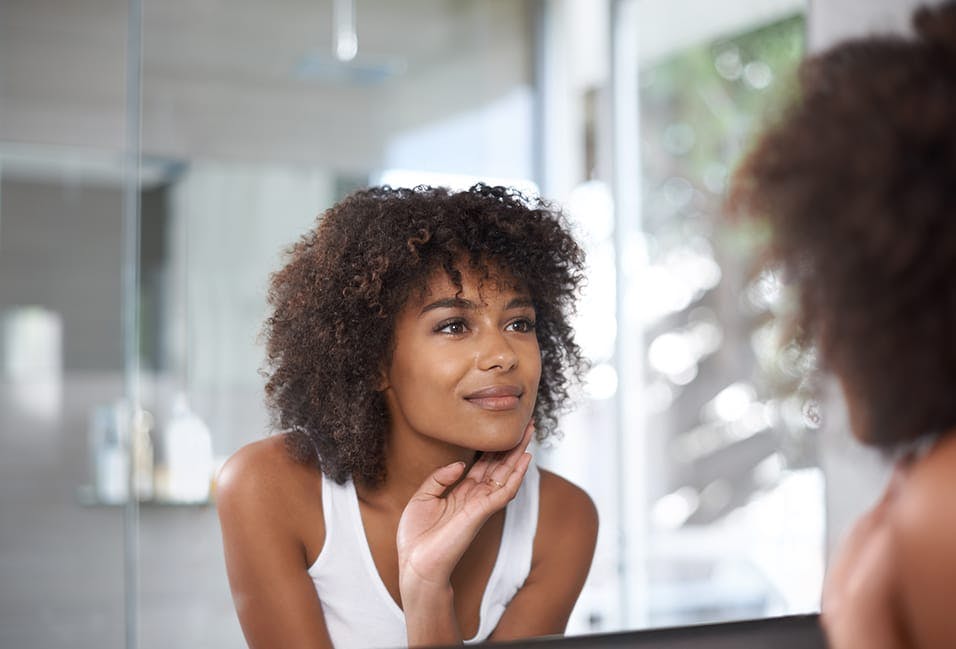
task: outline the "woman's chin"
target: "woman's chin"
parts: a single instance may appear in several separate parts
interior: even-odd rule
[[[476,444],[473,450],[484,452],[504,452],[509,451],[517,446],[521,441],[524,430],[523,429],[515,431],[500,431],[488,432],[476,439]]]

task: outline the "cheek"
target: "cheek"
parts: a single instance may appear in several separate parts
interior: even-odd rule
[[[542,363],[539,349],[536,342],[530,346],[521,356],[520,364],[523,369],[523,373],[522,377],[532,396],[530,403],[532,410],[536,404],[542,371]]]
[[[454,390],[464,372],[463,368],[467,363],[449,353],[419,354],[404,354],[400,357],[395,358],[389,373],[390,382],[397,395],[404,400],[424,401],[428,405],[438,405],[454,394]],[[441,398],[438,403],[433,402],[437,398]]]

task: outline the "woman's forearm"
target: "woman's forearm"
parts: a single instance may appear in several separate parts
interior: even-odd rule
[[[460,644],[462,640],[454,608],[454,593],[450,583],[442,587],[428,584],[403,585],[401,589],[402,603],[405,615],[408,645],[411,647],[420,646]]]

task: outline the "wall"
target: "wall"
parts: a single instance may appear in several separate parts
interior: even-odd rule
[[[60,315],[63,323],[63,367],[68,370],[118,370],[122,369],[121,217],[122,195],[118,186],[106,184],[90,184],[77,180],[61,184],[25,179],[8,179],[0,182],[0,213],[3,217],[0,235],[0,309],[22,306],[41,306]]]

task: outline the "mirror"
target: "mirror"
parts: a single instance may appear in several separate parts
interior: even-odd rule
[[[72,612],[57,628],[13,620],[23,634],[85,631],[97,646],[122,638],[124,611],[134,610],[143,646],[236,646],[243,643],[224,577],[217,521],[205,475],[236,448],[267,433],[257,335],[265,312],[264,287],[284,248],[311,225],[316,215],[354,189],[371,183],[468,185],[478,179],[521,186],[564,203],[590,252],[590,281],[577,322],[579,340],[593,364],[576,410],[565,418],[563,441],[539,451],[539,462],[585,487],[599,506],[602,524],[596,560],[567,632],[577,634],[803,613],[817,609],[824,557],[824,497],[816,441],[819,412],[804,381],[812,361],[777,343],[788,298],[771,272],[755,273],[753,252],[761,234],[723,223],[720,203],[729,172],[757,126],[786,98],[791,73],[803,52],[805,3],[801,1],[546,3],[529,0],[357,0],[353,20],[337,27],[333,0],[238,4],[181,0],[143,5],[138,370],[151,454],[147,459],[109,455],[123,390],[122,210],[127,3],[113,0],[98,6],[8,7],[0,50],[11,69],[0,118],[0,295],[4,322],[4,409],[0,429],[7,458],[30,468],[30,476],[2,472],[5,487],[24,492],[28,506],[87,535],[84,582],[102,584],[97,598],[53,599]],[[122,535],[123,476],[131,462],[145,462],[151,480],[137,522],[139,591],[131,601],[122,593]],[[54,354],[33,360],[52,388],[29,401],[14,354],[28,339]],[[44,616],[53,584],[26,587],[23,576],[7,574]],[[27,440],[18,413],[36,401],[49,421]],[[203,462],[177,444],[183,430],[205,435]],[[27,524],[28,511],[2,509],[0,530]],[[24,535],[15,551],[21,559],[40,556]],[[56,543],[41,556],[66,554]]]

